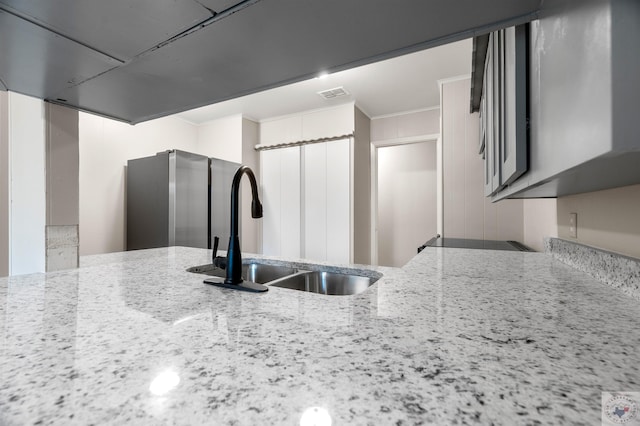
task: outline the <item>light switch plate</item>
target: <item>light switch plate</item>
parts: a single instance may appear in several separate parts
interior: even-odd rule
[[[577,238],[577,213],[570,213],[569,216],[569,237],[573,238]]]

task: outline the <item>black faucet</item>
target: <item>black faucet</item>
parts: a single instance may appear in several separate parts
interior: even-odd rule
[[[238,290],[254,292],[263,292],[268,290],[267,286],[242,280],[242,260],[238,233],[239,209],[239,192],[242,175],[246,173],[250,181],[252,193],[252,198],[251,213],[253,218],[261,218],[263,214],[262,205],[258,196],[258,191],[255,176],[252,170],[246,166],[241,166],[235,174],[232,182],[231,195],[231,224],[230,235],[225,268],[226,268],[226,277],[224,282],[214,282],[210,280],[205,280],[206,283],[226,288],[230,288]],[[217,262],[214,257],[214,264]]]

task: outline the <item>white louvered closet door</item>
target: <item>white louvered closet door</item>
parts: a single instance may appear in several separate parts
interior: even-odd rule
[[[303,148],[303,195],[304,199],[303,214],[303,244],[304,248],[303,257],[310,259],[340,263],[349,263],[351,259],[351,160],[351,144],[349,138],[336,141],[306,145]]]
[[[300,146],[286,148],[261,151],[262,200],[263,204],[262,235],[262,254],[292,258],[299,258],[301,246],[301,179]]]

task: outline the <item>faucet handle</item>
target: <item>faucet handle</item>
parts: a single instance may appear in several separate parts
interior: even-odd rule
[[[214,241],[212,257],[212,263],[215,263],[215,258],[217,257],[217,253],[219,242],[219,238],[218,236],[214,236]]]
[[[212,257],[212,264],[216,267],[223,269],[226,269],[226,258],[220,257],[217,256],[217,252],[219,243],[219,237],[215,235],[214,239],[214,243]]]

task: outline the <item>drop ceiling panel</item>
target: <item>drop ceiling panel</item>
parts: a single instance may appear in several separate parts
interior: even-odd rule
[[[406,0],[397,8],[397,3],[384,0],[262,0],[240,11],[138,58],[132,62],[56,95],[87,110],[133,122],[137,122],[232,98],[311,77],[323,70],[336,71],[468,36],[498,22],[536,11],[540,0],[524,0],[517,2],[490,0],[480,3],[475,0],[460,0],[453,7],[451,0]]]
[[[10,90],[42,98],[48,98],[60,91],[88,78],[104,72],[121,64],[121,62],[58,35],[13,15],[0,10],[0,78]],[[1,60],[7,58],[11,60]]]
[[[194,0],[57,0],[53,1],[31,0],[0,0],[0,7],[4,6],[43,26],[119,59],[129,59],[212,16],[211,12]]]

